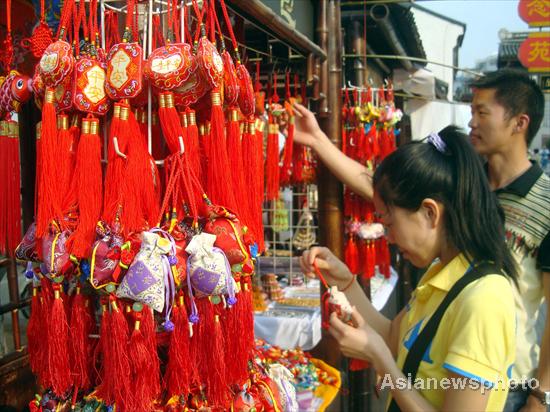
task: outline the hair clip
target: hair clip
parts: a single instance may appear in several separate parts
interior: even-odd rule
[[[447,150],[447,146],[446,144],[439,135],[438,133],[434,132],[433,132],[427,137],[427,141],[435,147],[440,153],[445,154],[446,154]]]

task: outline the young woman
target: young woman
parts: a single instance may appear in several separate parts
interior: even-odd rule
[[[376,311],[345,264],[336,258],[327,248],[315,247],[305,252],[301,259],[302,270],[309,276],[315,276],[314,265],[322,271],[330,284],[344,291],[355,310],[352,317],[353,326],[343,323],[335,314],[331,315],[329,331],[337,340],[343,353],[348,357],[369,360],[381,378],[381,387],[390,389],[394,404],[390,406],[390,410],[417,411],[462,410],[489,411],[502,410],[507,396],[508,376],[515,356],[515,316],[512,289],[516,274],[514,261],[506,247],[502,218],[495,198],[490,190],[480,161],[464,134],[454,127],[447,127],[438,134],[432,133],[425,142],[414,142],[401,147],[385,159],[375,172],[373,182],[375,207],[387,231],[388,241],[398,247],[403,257],[418,267],[429,267],[407,305],[395,319],[389,320]],[[479,276],[463,288],[447,307],[432,338],[421,350],[415,379],[408,385],[402,370],[410,350],[432,316],[459,279],[470,275],[474,272]]]

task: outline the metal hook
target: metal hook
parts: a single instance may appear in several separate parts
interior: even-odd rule
[[[177,137],[179,138],[178,139],[180,148],[180,154],[182,154],[183,155],[185,151],[184,140],[183,142],[183,137],[181,135]]]
[[[127,155],[126,155],[120,151],[118,141],[118,139],[115,135],[113,138],[113,145],[115,153],[121,157],[125,159],[127,159]]]

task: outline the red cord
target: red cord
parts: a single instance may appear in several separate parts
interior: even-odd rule
[[[201,11],[199,8],[196,0],[193,0],[193,8],[194,8],[197,20],[197,24],[194,42],[197,43],[200,36],[201,30],[201,26],[203,22],[204,12],[205,14],[206,8],[203,4],[203,8]]]
[[[65,34],[69,24],[74,7],[75,7],[74,0],[66,0],[61,15],[60,22],[57,33],[56,37],[64,39]],[[62,32],[61,31],[63,28],[63,35],[61,36]]]
[[[278,84],[277,73],[276,70],[273,74],[273,87],[272,100],[274,103],[278,103],[280,100],[277,89],[278,89]]]
[[[6,11],[7,17],[6,19],[7,23],[6,27],[7,31],[6,37],[4,41],[4,50],[0,53],[1,57],[1,61],[5,67],[7,72],[9,73],[13,59],[14,50],[13,49],[13,43],[11,31],[11,0],[7,0],[6,5]]]
[[[319,278],[322,283],[327,290],[331,288],[330,287],[326,281],[324,277],[318,267],[316,263],[317,262],[313,262],[314,271]]]
[[[232,27],[231,23],[224,0],[220,0],[220,3],[222,8],[222,12],[224,16],[225,20],[232,42],[235,51],[238,51],[238,44],[235,37]]]
[[[285,87],[285,98],[288,102],[291,96],[290,83],[290,72],[288,71],[286,72]]]

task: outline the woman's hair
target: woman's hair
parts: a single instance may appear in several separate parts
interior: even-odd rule
[[[514,259],[506,246],[502,211],[499,206],[495,195],[490,189],[480,159],[471,146],[466,135],[456,126],[448,126],[438,133],[440,139],[428,138],[428,143],[412,142],[400,147],[386,158],[376,170],[373,180],[374,189],[388,207],[395,206],[416,212],[424,199],[431,198],[444,204],[444,226],[448,241],[464,254],[470,262],[492,261],[513,279],[517,278],[517,271]]]

